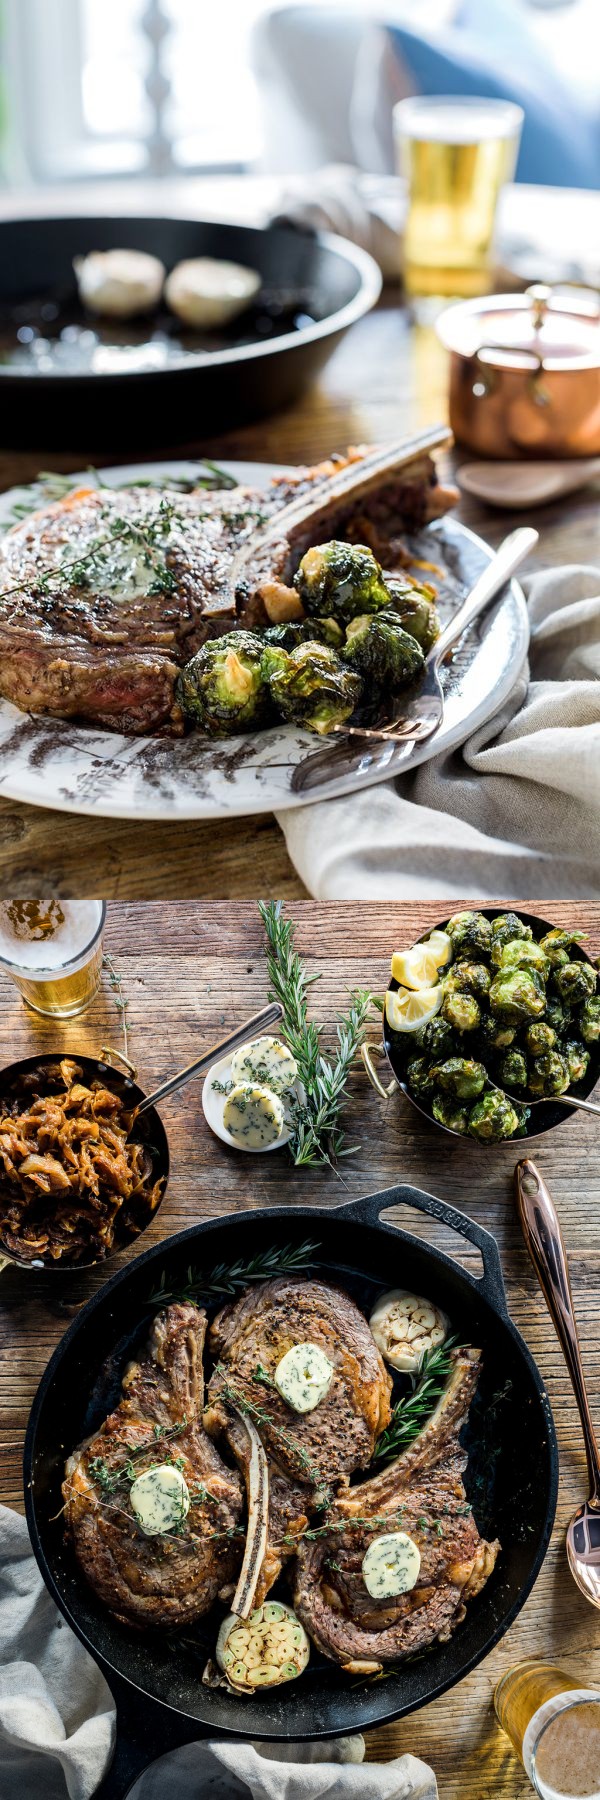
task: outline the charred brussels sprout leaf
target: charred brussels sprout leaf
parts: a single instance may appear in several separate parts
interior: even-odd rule
[[[567,1039],[563,1046],[562,1053],[567,1063],[570,1084],[580,1083],[585,1077],[590,1061],[590,1053],[584,1044],[575,1039]]]
[[[527,1029],[525,1035],[526,1048],[532,1056],[542,1055],[556,1046],[557,1038],[556,1030],[548,1023],[547,1015],[538,1022],[532,1023]]]
[[[581,1004],[596,994],[596,974],[591,964],[583,960],[570,962],[555,970],[553,979],[555,987],[562,1001],[569,1007]]]
[[[479,1025],[481,1017],[480,1007],[474,995],[450,987],[445,987],[441,1011],[443,1019],[449,1023],[455,1030],[462,1032],[474,1030]]]
[[[448,1093],[435,1094],[432,1105],[432,1115],[437,1122],[452,1131],[463,1135],[467,1133],[469,1116],[467,1108],[458,1104],[456,1099]]]
[[[345,644],[341,653],[345,661],[365,680],[370,694],[376,693],[382,697],[387,693],[393,693],[408,683],[414,681],[424,667],[423,651],[418,643],[404,628],[393,612],[383,610],[374,614],[370,613],[351,619],[348,625]]]
[[[544,1024],[552,1028],[558,1036],[568,1024],[568,1015],[561,1001],[554,995],[548,995],[544,1017]]]
[[[565,1056],[556,1051],[551,1050],[533,1060],[530,1068],[528,1085],[530,1093],[538,1097],[548,1096],[565,1092],[569,1085],[570,1078],[568,1064]]]
[[[499,966],[503,947],[509,942],[515,939],[532,940],[533,936],[532,929],[523,922],[518,915],[513,912],[509,912],[498,916],[492,921],[491,930],[491,959],[494,966]]]
[[[306,611],[310,616],[331,617],[344,622],[364,613],[372,613],[389,606],[389,593],[383,581],[381,568],[369,547],[332,540],[325,544],[314,546],[305,553],[294,578],[294,585]]]
[[[455,962],[447,979],[447,986],[451,989],[471,993],[478,999],[485,999],[489,991],[491,983],[491,975],[485,964],[467,960]]]
[[[317,618],[303,621],[292,621],[268,627],[261,632],[261,642],[265,644],[291,651],[300,643],[310,640],[324,643],[335,649],[340,649],[344,641],[344,634],[342,629],[333,618]]]
[[[508,1097],[496,1088],[485,1093],[476,1103],[469,1114],[468,1125],[469,1134],[480,1141],[498,1142],[513,1137],[518,1131],[522,1122],[522,1116]]]
[[[177,681],[176,695],[184,713],[195,725],[213,737],[223,737],[249,730],[255,730],[270,722],[272,715],[269,691],[261,669],[263,650],[261,640],[249,632],[237,631],[207,642],[184,667]]]
[[[570,961],[569,951],[572,944],[584,940],[585,933],[579,932],[570,933],[565,930],[554,928],[547,933],[540,941],[540,946],[554,969],[563,966]]]
[[[528,1074],[527,1059],[521,1050],[514,1046],[505,1051],[499,1062],[498,1069],[499,1078],[503,1085],[509,1089],[526,1087]]]
[[[411,582],[408,578],[398,577],[386,578],[386,586],[394,610],[404,628],[420,645],[426,656],[439,637],[441,628],[439,615],[434,604],[433,589]]]
[[[500,962],[500,971],[507,969],[531,967],[537,969],[545,981],[550,973],[550,963],[540,945],[532,941],[521,939],[508,941],[502,948]]]
[[[337,723],[343,723],[353,712],[362,694],[362,682],[359,676],[344,663],[334,650],[325,645],[310,641],[299,645],[290,653],[272,648],[266,649],[263,667],[275,707],[284,719],[324,735]]]
[[[600,1041],[600,996],[592,996],[585,1001],[579,1016],[579,1028],[581,1036],[586,1044],[592,1044]]]
[[[491,946],[491,924],[482,913],[467,911],[456,913],[447,923],[446,930],[451,939],[455,956],[465,956],[469,955],[482,956],[489,955]]]
[[[492,984],[489,996],[489,1001],[492,1012],[506,1018],[510,1023],[519,1024],[542,1016],[546,1007],[546,999],[544,985],[541,977],[536,969],[516,969],[498,974]]]
[[[437,1083],[444,1093],[450,1094],[460,1100],[474,1099],[483,1089],[487,1080],[487,1073],[483,1064],[472,1059],[453,1057],[437,1067],[434,1071]]]

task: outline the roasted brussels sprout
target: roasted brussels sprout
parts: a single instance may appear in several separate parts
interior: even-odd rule
[[[474,1099],[482,1090],[487,1080],[487,1073],[483,1064],[472,1059],[463,1058],[457,1056],[449,1059],[433,1070],[437,1083],[444,1093],[448,1093],[460,1100]]]
[[[597,978],[594,970],[590,963],[582,960],[567,963],[556,970],[553,977],[554,985],[561,999],[569,1008],[584,1002],[595,995]]]
[[[585,1000],[579,1016],[579,1029],[581,1036],[586,1044],[591,1044],[600,1041],[600,995],[595,995]]]
[[[518,1131],[521,1123],[521,1116],[508,1097],[497,1089],[491,1089],[481,1096],[470,1112],[468,1122],[468,1133],[482,1142],[498,1142],[511,1137]]]
[[[563,1004],[556,995],[547,994],[546,1007],[543,1022],[554,1030],[557,1036],[568,1026],[569,1016]]]
[[[543,981],[536,969],[517,969],[499,973],[491,985],[489,996],[489,1003],[493,1013],[503,1016],[510,1022],[516,1024],[524,1023],[530,1019],[539,1018],[544,1013],[546,1006],[546,999]]]
[[[375,614],[369,613],[351,619],[347,627],[346,640],[341,653],[344,659],[367,683],[369,695],[385,696],[393,693],[409,682],[414,681],[424,667],[423,651],[415,638],[411,637],[393,612],[384,609]]]
[[[468,1109],[459,1105],[454,1097],[448,1094],[441,1093],[435,1095],[432,1104],[432,1114],[436,1122],[452,1131],[463,1135],[467,1133],[469,1116]]]
[[[502,947],[500,962],[500,971],[506,969],[531,967],[537,969],[544,980],[548,978],[550,971],[550,963],[540,945],[532,941],[521,939],[511,940]]]
[[[514,1046],[505,1051],[498,1064],[498,1076],[502,1085],[510,1089],[526,1087],[528,1074],[527,1059],[521,1050]]]
[[[489,955],[491,946],[491,925],[481,912],[464,911],[456,914],[448,922],[446,930],[451,939],[455,956],[471,954],[482,956]]]
[[[565,1041],[562,1048],[562,1053],[567,1063],[570,1084],[574,1084],[583,1080],[588,1068],[591,1054],[584,1044],[573,1038]]]
[[[268,646],[263,656],[263,668],[275,707],[284,719],[321,734],[327,733],[333,725],[349,718],[360,699],[362,688],[360,677],[344,663],[334,650],[325,645],[310,641],[298,645],[291,653]]]
[[[416,1031],[415,1035],[415,1041],[421,1051],[434,1061],[443,1060],[454,1054],[456,1046],[456,1039],[451,1026],[446,1019],[438,1015]]]
[[[532,1056],[542,1055],[556,1046],[557,1040],[556,1030],[548,1022],[546,1015],[544,1018],[531,1024],[527,1029],[525,1035],[526,1048]]]
[[[428,1101],[435,1085],[435,1068],[429,1061],[427,1056],[410,1058],[407,1068],[407,1081],[410,1090],[418,1100]]]
[[[252,633],[240,630],[206,642],[182,670],[176,683],[176,696],[186,717],[212,737],[222,737],[264,726],[272,716],[272,706],[268,687],[262,672],[263,645],[260,639]]]
[[[569,954],[570,946],[574,943],[582,940],[586,934],[577,931],[570,933],[559,928],[553,928],[540,941],[540,945],[552,966],[556,968],[563,966],[571,960]]]
[[[270,626],[261,632],[261,642],[291,651],[300,643],[309,640],[325,643],[337,651],[344,642],[344,631],[334,618],[315,618],[295,621]]]
[[[530,1066],[528,1084],[529,1092],[537,1097],[548,1096],[565,1092],[569,1085],[570,1078],[568,1064],[565,1056],[552,1049],[541,1056],[534,1058]]]
[[[447,986],[456,990],[471,993],[478,999],[486,999],[491,983],[491,975],[485,964],[472,961],[465,960],[456,962],[452,967],[446,981]]]
[[[458,1031],[462,1032],[474,1030],[480,1024],[481,1014],[479,1004],[475,997],[468,993],[449,987],[444,987],[444,995],[441,1008],[442,1018]]]
[[[334,541],[311,547],[305,554],[294,577],[294,585],[308,615],[324,617],[331,616],[338,620],[346,622],[359,615],[375,612],[382,608],[389,608],[389,593],[383,581],[381,569],[371,549],[365,546]]]
[[[495,1051],[507,1048],[513,1043],[516,1033],[516,1028],[505,1019],[487,1013],[482,1019],[479,1033],[484,1051]]]
[[[491,959],[494,966],[499,966],[503,947],[509,942],[515,939],[531,940],[533,936],[532,928],[528,926],[513,912],[497,915],[491,923]]]
[[[426,656],[439,636],[441,628],[439,615],[433,601],[433,589],[412,582],[409,578],[399,576],[386,579],[386,585],[391,603],[405,630],[417,640]]]

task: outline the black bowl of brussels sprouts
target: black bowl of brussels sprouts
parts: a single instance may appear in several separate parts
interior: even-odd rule
[[[458,913],[433,929],[449,935],[451,959],[438,975],[444,993],[437,1013],[414,1031],[395,1031],[383,1011],[383,1046],[397,1083],[418,1110],[448,1134],[487,1144],[540,1135],[565,1121],[571,1111],[555,1098],[560,1092],[588,1098],[600,1077],[600,978],[576,931],[554,927],[546,920],[525,912],[487,909]],[[389,990],[398,991],[400,984],[392,976]],[[424,945],[430,936],[429,930],[417,942]]]

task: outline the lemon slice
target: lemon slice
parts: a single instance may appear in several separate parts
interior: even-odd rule
[[[391,965],[391,974],[401,985],[415,991],[429,989],[438,982],[438,958],[435,948],[431,950],[429,944],[417,944],[410,949],[393,953]]]
[[[430,934],[425,947],[434,952],[438,968],[445,967],[452,961],[453,953],[452,941],[447,933],[440,929],[434,929]]]
[[[388,1023],[393,1030],[400,1032],[414,1031],[426,1023],[438,1013],[442,1004],[443,992],[442,984],[414,991],[402,987],[397,991],[388,990],[386,994],[386,1015]]]

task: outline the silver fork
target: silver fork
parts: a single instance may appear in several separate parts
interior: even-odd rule
[[[499,591],[503,588],[538,541],[539,533],[533,528],[519,527],[505,538],[465,599],[445,628],[426,658],[424,672],[418,685],[404,704],[402,715],[382,727],[334,726],[330,735],[383,742],[391,745],[420,743],[431,736],[442,724],[444,713],[444,697],[440,679],[440,668],[446,656]],[[341,746],[335,745],[311,754],[294,770],[291,782],[292,790],[299,792],[321,785],[333,773],[339,771]]]

